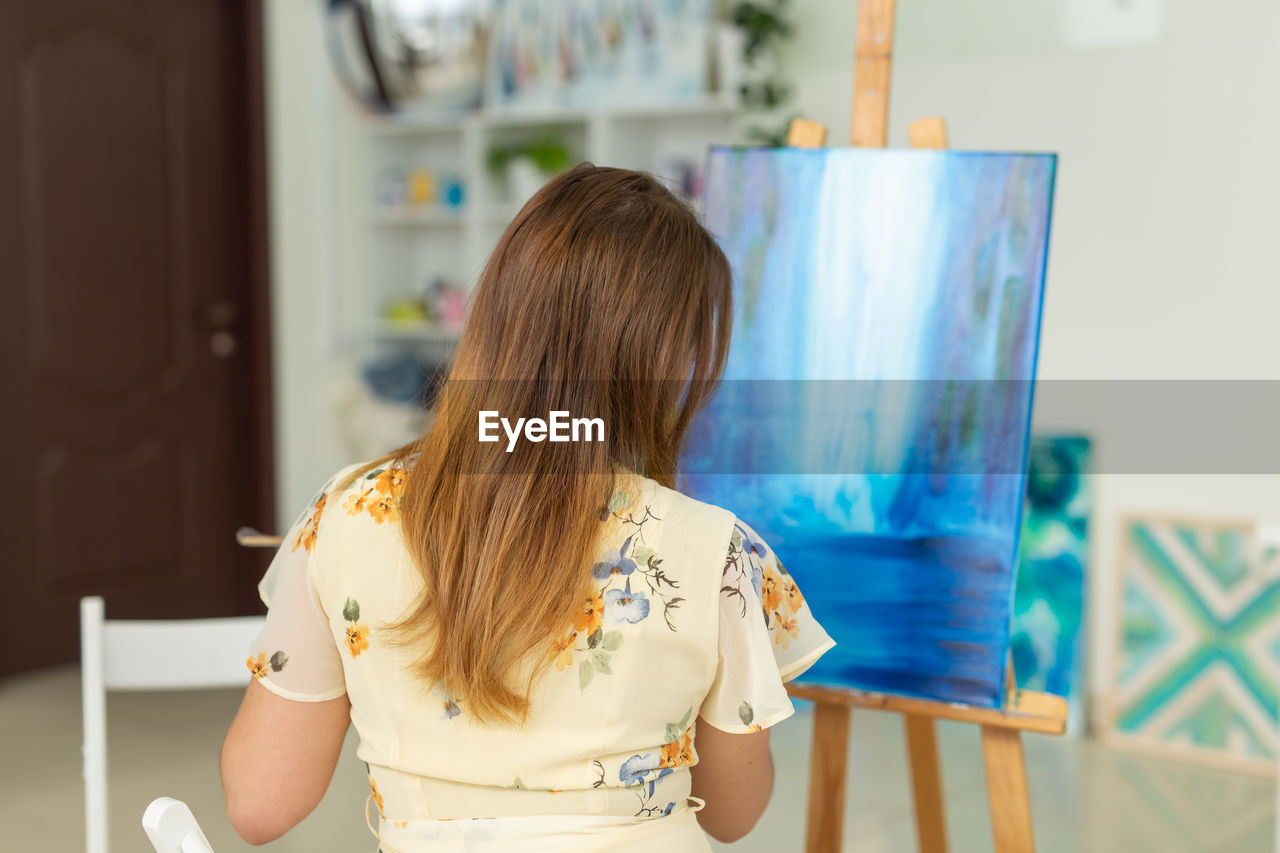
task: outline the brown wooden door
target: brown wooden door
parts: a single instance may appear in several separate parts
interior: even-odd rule
[[[4,598],[0,674],[78,658],[77,598],[88,593],[105,596],[108,617],[175,617],[244,613],[255,607],[254,584],[263,556],[236,548],[232,534],[238,524],[271,525],[262,159],[259,7],[247,0],[40,0],[0,4],[0,376],[4,412],[0,579]]]

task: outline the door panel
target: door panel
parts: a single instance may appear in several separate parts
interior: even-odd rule
[[[76,600],[87,593],[106,597],[109,618],[224,615],[255,610],[253,586],[263,558],[235,547],[232,532],[240,524],[270,527],[270,454],[264,444],[262,383],[269,370],[265,343],[264,292],[261,194],[252,182],[261,179],[258,59],[248,54],[259,11],[256,3],[227,0],[45,0],[0,6],[0,184],[16,191],[0,195],[0,319],[7,481],[2,524],[4,556],[0,577],[10,595],[0,673],[76,658]]]

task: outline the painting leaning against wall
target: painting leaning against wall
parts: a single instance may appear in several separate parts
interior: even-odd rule
[[[693,426],[683,465],[692,493],[734,511],[769,541],[838,645],[807,674],[805,680],[991,707],[1001,705],[1010,637],[1011,608],[1055,164],[1053,155],[841,149],[713,149],[708,160],[704,205],[706,223],[725,250],[734,272],[734,332],[724,384]]]
[[[1013,614],[1012,655],[1018,687],[1048,692],[1068,698],[1070,729],[1083,722],[1083,627],[1090,507],[1089,471],[1090,441],[1086,436],[1048,434],[1032,436],[1029,457],[1026,501],[1021,535]]]
[[[1121,525],[1121,588],[1119,636],[1103,728],[1107,742],[1171,756],[1264,773],[1273,772],[1277,746],[1276,720],[1280,705],[1280,547],[1260,547],[1251,522],[1149,517],[1129,519]]]

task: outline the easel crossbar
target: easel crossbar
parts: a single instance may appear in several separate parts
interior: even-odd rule
[[[1067,702],[1061,697],[1035,691],[1016,690],[1004,709],[986,708],[924,699],[802,683],[791,683],[787,687],[790,697],[817,702],[877,710],[977,724],[988,727],[1059,735],[1065,733],[1067,716]]]

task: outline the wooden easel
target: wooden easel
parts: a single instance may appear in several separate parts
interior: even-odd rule
[[[1002,710],[796,683],[787,686],[790,696],[815,702],[805,853],[837,853],[841,850],[850,719],[853,707],[868,708],[903,714],[910,762],[918,842],[921,853],[945,853],[947,847],[944,808],[934,720],[942,719],[973,723],[980,727],[996,853],[1034,853],[1034,839],[1021,738],[1022,731],[1061,735],[1066,728],[1067,704],[1060,696],[1016,689],[1010,662]],[[887,143],[888,102],[896,0],[860,0],[850,143],[855,147],[884,148]],[[948,133],[943,118],[921,118],[908,128],[912,148],[946,149]],[[822,148],[827,128],[816,122],[796,118],[789,129],[788,146]]]

